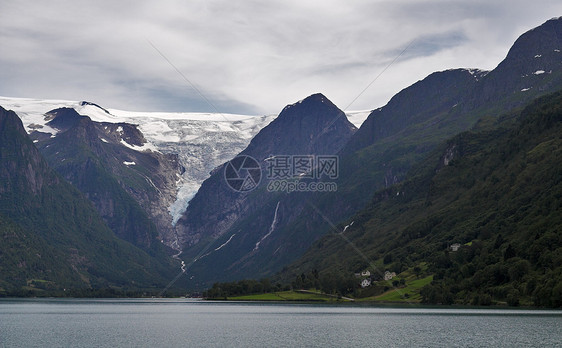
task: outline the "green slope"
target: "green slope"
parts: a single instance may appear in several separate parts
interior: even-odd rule
[[[355,222],[342,236],[343,224],[337,231],[315,243],[303,258],[280,274],[280,279],[289,280],[299,274],[319,270],[321,274],[338,273],[349,274],[367,268],[376,271],[392,270],[398,273],[425,262],[429,265],[423,276],[434,275],[434,281],[421,290],[422,300],[429,303],[489,304],[493,303],[524,304],[557,307],[562,305],[562,122],[562,93],[557,93],[537,100],[520,113],[482,121],[471,131],[460,134],[442,145],[431,156],[411,170],[405,182],[376,193],[368,208],[350,219]],[[450,244],[462,244],[457,251],[451,251]]]

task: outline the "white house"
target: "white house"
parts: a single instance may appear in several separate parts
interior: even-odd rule
[[[451,251],[455,252],[460,248],[461,244],[457,243],[455,243],[450,246]]]
[[[396,273],[394,272],[385,271],[384,276],[384,280],[386,281],[390,280],[395,277],[396,277]]]
[[[361,276],[365,277],[369,277],[371,275],[370,271],[366,270],[362,272],[361,275]]]
[[[364,279],[363,279],[360,285],[361,285],[362,288],[365,288],[370,286],[371,284],[371,280],[368,278]]]

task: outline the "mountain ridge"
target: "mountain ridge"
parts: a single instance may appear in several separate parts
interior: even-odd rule
[[[433,276],[433,281],[416,294],[402,289],[402,300],[407,302],[409,297],[418,296],[426,303],[489,305],[498,304],[560,307],[560,281],[562,274],[560,220],[562,190],[560,172],[560,130],[562,126],[562,91],[535,100],[521,111],[506,114],[493,120],[484,120],[472,130],[458,134],[444,142],[423,161],[414,166],[405,181],[377,192],[367,207],[314,244],[301,259],[283,271],[276,280],[288,281],[314,271],[322,278],[330,276],[345,280],[354,273],[369,269],[377,275],[387,269],[403,276],[417,272],[419,277]],[[365,290],[363,295],[356,289],[350,289],[358,296],[371,296],[375,290]]]
[[[66,288],[81,289],[115,287],[121,288],[162,287],[173,270],[173,262],[153,258],[134,246],[115,237],[92,206],[79,191],[69,184],[51,169],[24,130],[21,120],[14,112],[0,108],[0,218],[3,241],[0,245],[0,272],[2,276],[0,283],[0,294],[40,293],[46,291],[61,291]]]

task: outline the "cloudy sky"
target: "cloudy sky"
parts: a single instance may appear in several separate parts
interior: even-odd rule
[[[277,114],[284,106],[317,92],[323,93],[342,109],[353,110],[371,109],[384,105],[392,95],[434,71],[460,67],[494,68],[505,56],[509,48],[519,35],[551,18],[562,16],[562,3],[558,0],[461,0],[315,1],[301,0],[239,1],[225,0],[97,1],[65,0],[41,1],[3,0],[0,5],[0,96],[93,101],[105,107],[137,111],[212,111],[257,114]]]

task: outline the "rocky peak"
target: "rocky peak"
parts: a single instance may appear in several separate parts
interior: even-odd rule
[[[310,96],[296,103],[286,106],[275,120],[257,134],[242,154],[250,155],[261,160],[272,154],[334,154],[338,152],[357,129],[348,120],[344,112],[323,95],[319,93]]]
[[[310,155],[337,154],[357,129],[347,119],[346,115],[322,94],[314,94],[297,103],[289,105],[282,110],[278,117],[256,135],[246,149],[239,154],[252,156],[260,162],[272,155]],[[190,203],[186,211],[176,226],[180,242],[189,247],[209,238],[223,235],[232,225],[236,221],[250,215],[265,205],[267,200],[274,207],[277,202],[271,201],[272,195],[259,190],[247,194],[233,191],[227,184],[224,178],[224,165],[213,172],[210,178],[206,180]],[[262,229],[246,232],[251,234]],[[261,221],[266,225],[272,221]],[[253,240],[257,236],[252,236],[247,240]],[[262,171],[267,170],[264,164]]]
[[[86,116],[82,116],[77,113],[75,109],[71,108],[60,108],[47,112],[45,115],[45,120],[49,120],[48,125],[60,131],[65,131],[75,126],[83,119],[90,119]]]

